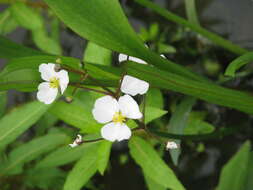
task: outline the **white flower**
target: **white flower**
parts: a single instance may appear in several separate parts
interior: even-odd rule
[[[118,62],[122,62],[128,60],[136,62],[142,64],[146,64],[148,63],[143,60],[135,57],[129,56],[125,54],[119,54],[118,60],[120,61]]]
[[[149,87],[149,83],[147,83],[147,82],[131,76],[127,75],[125,75],[122,82],[121,87],[121,91],[126,94],[130,94],[130,95],[134,96],[138,94],[142,95],[146,93],[148,91]]]
[[[82,140],[82,136],[78,134],[77,137],[72,144],[69,144],[69,146],[71,146],[73,148],[79,145],[83,142]]]
[[[114,98],[110,96],[105,96],[97,99],[95,103],[94,107],[92,111],[94,118],[100,123],[109,123],[105,125],[104,125],[101,130],[101,136],[105,139],[113,142],[114,141],[120,141],[131,138],[131,131],[128,127],[124,122],[125,122],[127,118],[132,119],[138,119],[142,118],[142,114],[139,110],[139,107],[135,100],[130,96],[128,95],[123,95],[125,96],[121,96],[118,101]]]
[[[59,87],[62,95],[65,90],[69,82],[68,72],[64,70],[62,70],[58,72],[55,71],[55,64],[51,63],[47,63],[49,64],[41,64],[39,67],[39,71],[41,74],[41,78],[46,81],[39,84],[38,89],[37,96],[38,100],[45,103],[46,104],[50,104],[56,99],[58,92]]]
[[[166,150],[172,149],[176,149],[179,148],[179,145],[173,141],[168,141],[166,145]]]

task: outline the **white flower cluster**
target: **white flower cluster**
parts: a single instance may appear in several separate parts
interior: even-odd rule
[[[125,94],[117,99],[113,97],[108,95],[97,99],[93,108],[92,113],[96,121],[100,123],[105,124],[101,130],[101,136],[105,139],[111,141],[120,141],[128,139],[131,137],[131,131],[126,124],[127,119],[139,119],[143,117],[142,113],[140,112],[139,107],[137,103],[131,96],[135,96],[138,94],[143,95],[148,91],[149,87],[149,83],[129,75],[125,75],[122,80],[120,88],[121,92]],[[46,81],[39,84],[38,89],[37,96],[38,100],[46,104],[50,104],[56,99],[59,89],[61,94],[63,94],[67,87],[69,82],[68,72],[65,70],[55,71],[55,63],[50,63],[46,64],[44,63],[39,66],[39,71],[41,74],[41,78]],[[146,62],[140,59],[122,54],[119,54],[119,63],[128,59],[142,64],[147,64]],[[81,136],[79,134],[77,138],[70,146],[73,147],[78,146],[82,140]]]
[[[149,88],[149,84],[145,81],[136,78],[128,75],[125,75],[121,84],[120,90],[127,95],[120,96],[118,100],[110,96],[105,96],[100,98],[96,100],[94,107],[92,111],[93,115],[97,122],[105,124],[101,130],[101,135],[103,138],[112,142],[116,141],[120,141],[128,139],[131,137],[131,131],[125,122],[129,119],[139,119],[143,116],[139,109],[137,102],[130,96],[134,96],[138,94],[142,95],[146,93]],[[142,64],[147,64],[144,61],[133,57],[129,57],[129,59]],[[120,62],[127,60],[127,55],[121,54],[120,53],[119,58]]]

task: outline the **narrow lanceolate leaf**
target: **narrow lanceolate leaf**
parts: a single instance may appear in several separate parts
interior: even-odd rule
[[[28,29],[33,30],[44,27],[43,26],[43,19],[40,14],[33,9],[29,7],[24,3],[20,2],[15,2],[11,7],[11,12],[13,16],[17,20],[20,25]]]
[[[70,4],[68,0],[44,0],[48,5],[65,24],[81,36],[91,41],[108,49],[138,57],[161,68],[183,75],[183,76],[198,80],[206,81],[207,80],[179,65],[162,58],[158,55],[146,48],[138,36],[133,30],[125,16],[121,8],[118,0],[75,0]]]
[[[177,106],[175,111],[170,119],[168,126],[168,132],[174,134],[182,135],[184,134],[184,130],[187,125],[188,119],[193,105],[195,104],[196,100],[195,98],[191,97],[186,97],[182,99],[182,101]],[[178,163],[178,159],[181,152],[181,150],[179,149],[172,149],[171,151],[170,149],[170,154],[175,165],[179,164]],[[178,140],[174,141],[178,144],[180,144],[180,140]]]
[[[98,64],[105,65],[111,65],[112,59],[112,51],[102,47],[94,43],[90,42],[89,42],[85,50],[83,59],[85,63],[86,62]]]
[[[144,140],[138,137],[132,137],[130,141],[129,142],[130,153],[131,155],[137,163],[137,164],[141,166],[147,176],[148,177],[152,179],[156,183],[173,190],[181,190],[185,189],[173,172],[165,163],[160,157],[156,151],[155,151],[151,145]]]
[[[41,168],[50,168],[64,165],[75,161],[79,159],[88,152],[89,152],[94,149],[95,146],[96,148],[98,143],[96,142],[97,143],[92,143],[84,144],[74,148],[72,148],[69,146],[65,146],[60,148],[53,152],[48,155],[36,165],[36,168],[40,169]]]
[[[226,69],[225,74],[227,76],[234,77],[237,70],[238,70],[243,66],[249,63],[252,63],[253,59],[253,52],[248,52],[250,53],[247,53],[239,57],[232,61]]]
[[[7,101],[7,92],[3,91],[5,92],[0,92],[0,118],[4,115],[6,107]]]
[[[178,75],[168,72],[163,71],[156,68],[145,65],[130,63],[129,61],[127,69],[128,74],[149,82],[151,86],[163,89],[171,90],[199,98],[208,102],[232,108],[248,113],[253,114],[253,100],[251,95],[247,93],[222,87],[212,83],[208,84],[196,81],[186,79]]]
[[[44,136],[33,140],[20,146],[15,149],[9,154],[7,163],[1,165],[0,170],[0,175],[9,175],[18,174],[22,172],[23,165],[28,162],[33,160],[40,156],[40,155],[52,150],[58,146],[64,144],[69,138],[64,134],[50,134],[45,136]]]
[[[2,36],[0,36],[0,45],[1,43],[0,50],[0,58],[4,58],[11,59],[19,57],[31,56],[38,55],[45,55],[47,54],[36,50],[31,49],[13,42],[6,38]]]
[[[197,15],[196,5],[196,1],[194,0],[185,0],[184,3],[185,1],[186,14],[188,19],[192,24],[199,25],[198,14]]]
[[[100,143],[98,150],[98,168],[99,172],[103,175],[105,170],[106,170],[107,165],[110,157],[111,147],[112,146],[112,142],[104,140],[104,141]]]
[[[251,146],[250,148],[250,143],[248,140],[241,148],[232,158],[223,168],[221,174],[218,187],[217,186],[216,190],[227,190],[229,189],[242,190],[246,189],[247,179],[250,166],[252,167],[252,163],[250,163],[251,154],[250,152]]]
[[[146,124],[152,121],[161,117],[167,113],[167,111],[154,107],[147,106],[145,112],[145,122]]]
[[[96,172],[97,170],[97,162],[98,158],[96,153],[98,149],[98,146],[95,146],[83,155],[82,157],[75,165],[68,175],[63,189],[66,190],[80,190]]]
[[[4,147],[13,141],[20,135],[30,127],[46,112],[49,107],[48,105],[43,104],[39,102],[33,102],[17,108],[8,114],[3,117],[0,121],[0,147],[2,148]]]
[[[84,109],[83,107],[77,105],[65,103],[66,102],[57,102],[51,107],[50,112],[56,116],[60,119],[69,124],[82,130],[82,132],[90,133],[94,133],[99,131],[101,127],[101,125],[96,122],[93,117],[92,114],[91,110]]]
[[[167,188],[161,185],[156,183],[157,182],[153,182],[155,181],[153,180],[149,177],[147,175],[143,169],[143,173],[146,184],[148,188],[148,190],[166,190]]]

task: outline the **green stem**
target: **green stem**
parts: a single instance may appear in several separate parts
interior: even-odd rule
[[[203,28],[202,27],[191,23],[185,19],[179,16],[178,16],[171,12],[165,9],[160,7],[154,3],[149,0],[134,0],[138,3],[148,8],[149,8],[160,15],[166,18],[166,19],[181,25],[187,27],[196,32],[207,38],[214,43],[236,54],[241,55],[245,53],[250,52],[248,50],[240,47],[241,46],[236,45],[229,41],[223,38],[218,35],[211,32]]]
[[[81,85],[77,83],[73,83],[68,85],[72,86],[86,90],[95,92],[107,95],[113,96],[114,98],[114,94],[112,94],[108,92],[100,90],[89,88]]]

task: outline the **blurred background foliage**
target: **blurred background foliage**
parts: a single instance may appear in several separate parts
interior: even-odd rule
[[[13,90],[0,92],[0,134],[7,130],[10,125],[21,129],[14,133],[10,130],[7,136],[0,136],[0,190],[54,190],[67,189],[73,190],[71,182],[76,181],[80,187],[85,184],[84,189],[96,190],[105,189],[135,189],[164,190],[169,188],[166,182],[168,176],[162,176],[159,181],[154,176],[159,173],[156,169],[156,164],[161,166],[165,163],[173,170],[182,184],[189,190],[203,189],[232,190],[251,190],[253,186],[252,182],[253,172],[253,156],[250,146],[252,139],[252,117],[245,113],[205,102],[170,91],[166,91],[152,88],[147,94],[146,111],[146,118],[149,128],[176,134],[191,135],[208,134],[221,129],[228,128],[230,136],[220,135],[205,139],[183,139],[175,141],[180,145],[180,149],[165,151],[165,144],[161,144],[156,138],[151,138],[150,145],[138,138],[133,138],[128,146],[127,142],[116,143],[112,144],[104,141],[86,144],[74,149],[67,146],[75,137],[78,129],[80,133],[86,134],[85,139],[92,139],[98,137],[100,125],[92,118],[91,111],[94,101],[101,96],[93,92],[83,91],[78,91],[75,96],[71,97],[72,88],[68,90],[67,97],[51,106],[46,106],[30,101],[34,100],[34,93],[26,92],[22,93]],[[133,1],[122,0],[121,3],[127,16],[143,41],[153,51],[164,55],[171,60],[230,88],[252,92],[252,65],[245,66],[237,73],[236,78],[224,77],[225,68],[238,56],[216,45],[209,40],[187,28],[168,21]],[[70,56],[89,62],[106,66],[119,66],[116,53],[85,40],[66,27],[42,1],[0,1],[2,3],[0,15],[0,34],[24,45],[51,54]],[[202,1],[186,0],[184,1],[154,1],[170,11],[188,19],[190,22],[221,34],[245,48],[251,48],[252,37],[248,39],[247,33],[243,33],[245,24],[250,22],[253,16],[248,13],[248,22],[242,23],[235,23],[231,26],[225,12],[234,9],[234,4],[224,0],[224,4],[214,0]],[[148,156],[136,153],[138,143],[143,145]],[[242,18],[246,13],[241,9],[232,16]],[[236,3],[243,7],[249,2],[244,1]],[[1,60],[1,69],[8,62]],[[135,127],[135,123],[128,123],[130,127]],[[240,30],[242,35],[234,34]],[[168,172],[169,168],[165,167],[164,172]],[[152,167],[153,158],[157,158]],[[158,159],[157,155],[165,161]],[[210,18],[210,13],[215,16]],[[248,26],[249,31],[253,29]]]

